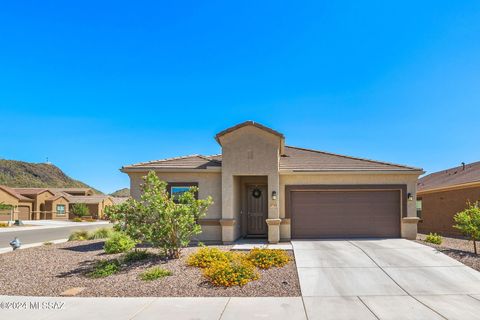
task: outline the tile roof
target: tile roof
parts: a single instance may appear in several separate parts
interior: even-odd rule
[[[337,154],[321,151],[290,146],[286,146],[285,151],[280,160],[280,170],[305,171],[325,171],[348,170],[419,170],[423,169],[402,165],[360,158]]]
[[[16,198],[19,200],[24,201],[33,201],[33,200],[29,198],[24,196],[17,192],[12,188],[6,186],[0,185],[0,190],[2,190],[7,193]]]
[[[97,204],[103,201],[105,199],[110,197],[106,195],[100,195],[80,196],[74,196],[70,195],[66,198],[68,199],[70,203],[78,203],[93,204]]]
[[[480,182],[480,161],[475,163],[465,164],[465,169],[463,165],[456,167],[432,173],[421,178],[418,182],[418,192],[425,191],[432,189],[444,188],[470,183]]]
[[[208,167],[221,167],[221,162],[213,156],[209,157],[200,155],[189,155],[185,156],[165,159],[139,163],[125,166],[121,169],[137,168],[152,169],[205,169]]]
[[[22,195],[37,195],[44,192],[45,191],[49,191],[49,189],[47,188],[11,188],[14,190],[18,193]]]
[[[401,165],[359,158],[320,151],[288,146],[286,146],[284,154],[280,159],[280,170],[291,171],[333,171],[350,170],[381,171],[386,170],[399,171],[419,171],[423,169]],[[194,155],[140,163],[123,167],[122,169],[129,169],[133,168],[144,169],[204,169],[208,167],[221,167],[222,154],[208,156]]]

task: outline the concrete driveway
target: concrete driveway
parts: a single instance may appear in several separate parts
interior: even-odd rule
[[[292,241],[303,299],[308,319],[465,319],[480,319],[480,273],[439,252],[433,248],[403,239],[373,239],[371,240],[336,240]]]

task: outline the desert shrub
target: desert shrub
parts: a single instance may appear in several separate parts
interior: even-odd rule
[[[426,236],[425,241],[426,242],[439,245],[441,244],[443,240],[441,236],[436,233],[430,233]]]
[[[104,250],[107,254],[111,254],[120,253],[126,252],[134,248],[136,244],[136,242],[130,238],[127,234],[119,232],[114,232],[105,242],[104,246]]]
[[[10,225],[6,222],[0,222],[0,228],[10,227],[8,226]]]
[[[242,286],[251,281],[258,279],[259,275],[254,265],[242,256],[238,255],[233,258],[232,261],[216,261],[211,263],[203,272],[204,276],[208,278],[211,283],[217,286],[222,286],[226,287],[235,286]]]
[[[114,260],[101,260],[97,262],[94,266],[92,271],[87,274],[89,277],[94,278],[100,278],[109,276],[116,273],[120,271],[120,262],[116,259],[112,259]]]
[[[157,266],[149,269],[148,269],[139,275],[140,279],[146,281],[150,281],[162,278],[168,276],[172,275],[172,272]]]
[[[77,217],[75,217],[75,219],[74,217],[72,221],[77,222],[82,222],[82,219]]]
[[[476,241],[480,241],[480,209],[479,202],[472,203],[468,202],[467,204],[467,208],[459,213],[455,214],[454,219],[455,223],[454,228],[459,230],[473,242],[474,250],[475,254],[477,254],[477,250]]]
[[[70,211],[77,217],[81,218],[85,216],[89,215],[89,210],[86,204],[82,203],[76,203],[72,204]]]
[[[264,269],[268,269],[272,267],[282,267],[286,265],[290,261],[290,257],[285,250],[272,249],[268,249],[254,248],[248,253],[247,258],[252,264],[259,268]]]
[[[53,242],[47,241],[43,243],[43,245],[48,246],[53,245]]]
[[[145,250],[136,250],[128,252],[123,256],[122,261],[125,263],[130,263],[147,259],[153,256],[153,254]]]
[[[117,222],[115,228],[124,232],[139,242],[149,243],[154,247],[161,248],[166,256],[170,258],[179,258],[181,249],[189,244],[193,236],[202,232],[197,220],[205,215],[209,206],[213,203],[212,198],[196,200],[198,188],[194,187],[174,198],[169,195],[166,182],[160,180],[154,171],[150,171],[144,179],[142,186],[142,193],[140,201],[130,199],[118,206],[110,206],[106,213],[110,220]]]
[[[204,247],[199,249],[188,257],[187,262],[188,265],[203,268],[210,266],[213,262],[217,262],[221,261],[226,262],[230,262],[233,257],[232,253],[228,251],[221,250],[217,248]]]
[[[103,239],[109,238],[114,232],[113,229],[105,227],[96,230],[91,233],[89,238],[90,240]]]
[[[70,234],[68,241],[81,241],[88,240],[90,237],[90,235],[88,231],[84,230],[79,230],[81,231],[75,231]]]

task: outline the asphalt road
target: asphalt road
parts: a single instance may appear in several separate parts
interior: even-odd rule
[[[26,244],[42,242],[68,238],[72,231],[81,230],[87,230],[89,231],[104,227],[110,226],[105,224],[103,225],[81,226],[64,227],[44,229],[30,230],[11,232],[0,233],[0,248],[10,247],[9,242],[14,239],[15,235],[20,240],[22,244]]]

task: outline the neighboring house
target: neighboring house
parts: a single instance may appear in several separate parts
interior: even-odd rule
[[[12,208],[9,213],[7,210],[2,210],[0,217],[0,221],[19,220],[29,220],[33,209],[34,200],[33,200],[18,193],[13,189],[6,186],[0,186],[0,203],[11,206]]]
[[[283,134],[252,121],[247,121],[218,133],[215,138],[222,148],[222,154],[210,156],[194,155],[140,163],[122,167],[121,171],[129,175],[131,184],[131,195],[136,199],[140,198],[142,177],[153,169],[163,181],[167,181],[170,194],[180,193],[192,186],[199,186],[198,198],[212,196],[214,203],[209,209],[207,216],[199,221],[203,231],[198,240],[205,241],[220,241],[230,243],[241,237],[265,237],[272,243],[293,238],[376,237],[403,237],[412,239],[416,237],[418,219],[416,215],[415,196],[418,176],[423,173],[422,169],[301,148],[286,146]]]
[[[89,196],[69,196],[70,205],[77,203],[81,203],[85,204],[88,208],[90,216],[97,219],[104,219],[104,211],[106,207],[114,204],[112,197],[104,195],[91,195]]]
[[[457,229],[453,228],[454,221],[453,216],[467,207],[467,202],[473,202],[480,201],[480,161],[475,163],[467,164],[433,173],[421,178],[418,183],[417,202],[418,214],[421,219],[419,226],[419,232],[425,233],[434,232],[446,235],[458,236],[462,234]]]
[[[0,221],[12,220],[27,220],[50,219],[60,220],[71,218],[70,213],[72,204],[77,203],[82,203],[86,204],[92,217],[101,219],[104,215],[104,210],[106,206],[114,204],[112,197],[103,195],[96,195],[91,188],[11,188],[4,186],[0,186],[0,202],[9,205],[13,206],[13,212],[6,212],[9,210],[3,210],[0,214]]]

